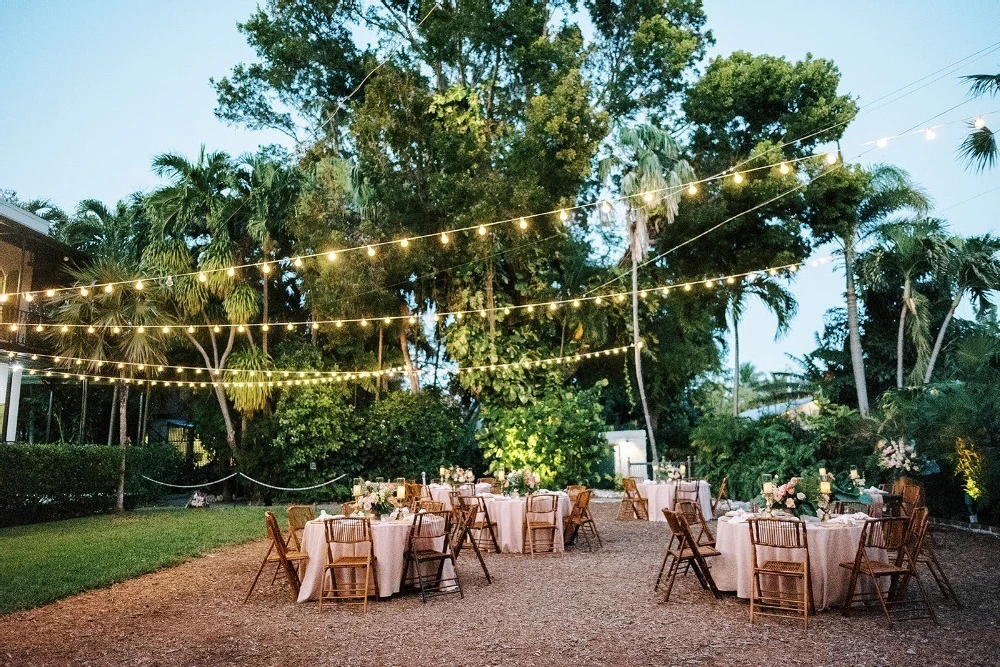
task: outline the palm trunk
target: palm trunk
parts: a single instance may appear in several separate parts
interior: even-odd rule
[[[113,388],[113,392],[110,409],[109,424],[107,438],[107,445],[111,446],[114,440],[114,434],[116,410],[118,405],[119,386],[116,382]]]
[[[952,302],[939,330],[932,352],[929,358],[928,365],[923,380],[924,384],[930,383],[936,361],[942,347],[946,331],[954,314],[962,299],[963,295],[963,291],[959,290]]]
[[[910,290],[910,281],[908,278],[904,281],[902,304],[897,335],[897,388],[902,389],[904,385],[903,366],[904,338],[906,316],[908,309],[908,302]]]
[[[845,263],[847,312],[849,331],[849,345],[853,372],[860,414],[864,417],[869,415],[869,404],[862,347],[860,337],[858,311],[858,300],[855,281],[855,253],[853,236],[845,239],[844,249]]]
[[[89,385],[87,378],[85,376],[82,382],[81,406],[80,419],[80,432],[78,440],[79,444],[83,444],[85,435],[87,408],[88,389]],[[61,432],[61,422],[60,424],[60,434]]]
[[[402,314],[401,327],[399,337],[400,345],[404,363],[405,370],[408,377],[412,393],[419,393],[419,380],[413,365],[409,351],[407,335],[408,325],[408,318],[410,314],[408,306],[404,303],[402,306]]]
[[[382,370],[383,350],[383,328],[380,324],[378,334],[377,368],[380,372]],[[375,400],[376,402],[380,400],[380,393],[382,385],[382,376],[381,373],[376,377],[375,390]]]
[[[733,403],[733,416],[738,418],[739,414],[740,363],[739,344],[739,335],[737,315],[735,306],[734,306],[732,315],[734,339],[734,380]]]
[[[636,376],[650,447],[650,453],[654,462],[659,460],[650,412],[649,412],[642,373],[640,335],[638,313],[638,290],[637,286],[638,256],[636,241],[635,227],[633,224],[631,230],[631,249],[632,269],[631,273],[632,291],[632,306],[633,344]]]
[[[118,404],[119,422],[119,444],[121,452],[118,487],[117,492],[116,511],[124,511],[125,474],[126,476],[126,451],[128,446],[127,423],[127,414],[128,386],[124,385],[118,393],[119,400]]]
[[[263,323],[268,324],[269,312],[268,281],[266,275],[263,281],[263,288],[262,292],[263,296]],[[261,334],[262,350],[265,357],[268,355],[268,329],[263,327],[261,329]]]
[[[228,404],[223,387],[216,381],[214,389],[226,427],[226,431],[227,443],[231,450],[234,459],[238,461],[238,448],[235,430]]]

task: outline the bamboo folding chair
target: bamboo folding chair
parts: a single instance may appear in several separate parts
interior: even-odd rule
[[[527,551],[532,558],[538,553],[563,554],[557,548],[556,537],[559,527],[557,523],[558,517],[558,497],[554,494],[529,494],[526,500],[523,527],[523,542],[527,547]],[[535,537],[540,531],[543,535],[548,534],[548,541],[542,540],[538,542]],[[538,543],[548,547],[548,551],[540,551],[537,547]]]
[[[812,596],[806,523],[797,519],[761,518],[754,517],[747,520],[750,532],[752,559],[752,580],[750,606],[750,620],[752,625],[755,615],[766,615],[782,617],[802,616],[806,629],[810,611],[814,610]],[[758,548],[778,549],[790,556],[797,551],[802,552],[802,561],[785,558],[768,558],[761,562],[758,556]],[[792,583],[801,581],[801,595],[782,590],[782,584]],[[776,580],[776,587],[764,589],[764,577]]]
[[[455,563],[455,554],[448,541],[453,537],[451,527],[452,512],[443,511],[438,513],[426,512],[417,514],[413,526],[409,532],[399,590],[404,590],[409,578],[421,592],[422,602],[426,603],[428,596],[438,596],[456,592],[464,598]],[[444,578],[444,565],[447,560],[451,562],[454,572],[454,577]],[[424,565],[437,565],[430,573],[424,571]],[[435,543],[439,540],[443,543],[439,549]],[[452,586],[457,587],[457,591],[447,590]],[[412,567],[413,577],[408,577]]]
[[[565,490],[571,502],[575,501],[576,496],[581,492],[587,490],[587,486],[578,484],[568,486]]]
[[[722,479],[718,493],[711,506],[713,517],[718,512],[721,505],[724,502],[731,511],[732,505],[728,495],[728,475]]]
[[[309,505],[291,505],[287,507],[286,513],[289,526],[288,540],[285,544],[296,551],[301,551],[301,535],[305,528],[307,522],[313,520],[315,516],[313,507]]]
[[[677,502],[684,501],[690,501],[697,504],[699,502],[700,490],[700,480],[685,480],[676,482],[674,499],[675,507]]]
[[[716,547],[716,539],[712,532],[710,527],[701,510],[700,504],[689,500],[680,500],[675,503],[674,511],[683,515],[699,547],[709,546]],[[693,534],[697,532],[696,536]]]
[[[664,602],[668,601],[678,573],[682,564],[685,565],[685,570],[692,569],[703,589],[710,590],[717,599],[721,599],[721,595],[716,586],[708,565],[707,559],[721,554],[713,547],[707,546],[699,547],[691,534],[690,528],[682,515],[677,512],[664,508],[662,511],[671,532],[670,540],[654,586],[654,592],[658,591],[666,569],[666,590]]]
[[[417,511],[423,510],[436,513],[439,512],[444,511],[444,503],[441,501],[437,501],[423,497],[417,504]]]
[[[353,515],[356,511],[356,503],[348,501],[341,504],[340,513],[348,517]]]
[[[379,598],[378,579],[378,564],[375,556],[370,522],[368,518],[354,517],[340,517],[325,521],[327,545],[327,563],[320,589],[319,604],[321,610],[325,602],[346,602],[361,605],[364,613],[367,609],[368,597],[374,594],[375,601]],[[335,548],[351,551],[350,555],[335,556]],[[330,587],[326,585],[329,577]]]
[[[597,528],[596,522],[590,508],[590,502],[593,497],[592,491],[587,497],[585,502],[581,503],[584,521],[580,529],[590,533],[597,541],[599,546],[603,548],[603,542]]]
[[[459,496],[457,500],[461,508],[465,510],[474,505],[479,508],[469,528],[469,538],[475,542],[479,550],[492,548],[494,553],[500,553],[500,549],[497,536],[497,522],[491,518],[485,496]],[[453,513],[453,520],[458,520],[458,515]],[[456,499],[452,498],[454,505]]]
[[[838,564],[843,568],[851,570],[851,575],[843,609],[843,616],[850,616],[855,602],[868,603],[873,593],[860,590],[858,580],[865,575],[872,581],[871,589],[879,602],[890,628],[894,628],[891,610],[915,608],[914,612],[904,620],[929,618],[937,625],[937,620],[916,570],[917,558],[927,530],[927,508],[916,508],[911,520],[901,517],[866,520],[860,539],[854,561]],[[920,599],[908,600],[906,596],[908,584],[911,577],[917,584]],[[884,591],[880,583],[883,578],[889,578],[889,584]],[[886,553],[886,560],[880,560],[876,557],[882,553]]]
[[[592,519],[590,519],[590,530],[587,529],[588,521],[587,508],[590,501],[591,491],[586,489],[574,495],[570,514],[563,518],[564,547],[574,543],[578,535],[582,532],[588,551],[592,553],[591,534],[595,534],[593,530]]]
[[[492,487],[496,485],[497,481],[496,477],[481,477],[477,479],[477,484],[488,484]]]
[[[407,481],[404,487],[404,504],[410,511],[415,512],[419,502],[423,496],[423,488],[419,483]]]
[[[882,494],[882,517],[898,517],[903,516],[902,506],[903,498],[901,494]]]
[[[860,513],[871,514],[871,505],[862,502],[854,501],[849,501],[837,500],[830,503],[829,512],[832,515],[840,515]]]
[[[486,577],[488,583],[492,584],[492,579],[476,539],[472,538],[470,531],[474,529],[482,505],[476,503],[468,503],[463,506],[459,516],[459,521],[453,524],[452,531],[448,541],[456,562],[466,544],[470,545],[478,559]]]
[[[298,551],[289,551],[274,514],[269,511],[265,511],[265,525],[270,544],[245,598],[244,603],[248,601],[265,567],[270,563],[275,563],[278,570],[285,573],[293,592],[293,599],[297,599],[300,587],[300,581],[295,564],[306,561],[309,555]]]
[[[641,497],[638,491],[638,487],[634,478],[627,477],[622,479],[624,493],[617,517],[618,520],[631,520],[633,517],[641,520],[648,520],[648,503],[646,498]]]

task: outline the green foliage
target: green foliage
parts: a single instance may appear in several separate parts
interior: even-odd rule
[[[593,389],[552,391],[523,406],[514,407],[488,406],[482,410],[482,428],[476,435],[492,470],[502,467],[507,470],[528,466],[542,477],[542,486],[557,488],[576,483],[595,485],[602,482],[597,466],[610,454],[610,447],[604,434],[606,429],[599,395],[607,382],[599,382]]]
[[[8,443],[0,446],[0,487],[5,491],[0,496],[0,525],[16,525],[111,511],[115,505],[122,449],[100,445],[73,445]],[[175,478],[183,463],[179,451],[168,445],[130,447],[126,451],[126,507],[134,507],[138,504],[156,501],[161,497],[164,488],[142,479],[142,475],[169,482]]]
[[[145,510],[120,514],[58,521],[37,525],[0,529],[0,540],[5,545],[0,551],[0,569],[5,575],[0,589],[0,614],[37,607],[67,596],[119,582],[180,563],[217,548],[259,539],[264,536],[263,507],[212,507],[198,510],[170,509]],[[274,508],[280,522],[284,523],[283,509]],[[50,575],[39,576],[44,571]]]

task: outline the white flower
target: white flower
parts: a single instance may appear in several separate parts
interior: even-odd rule
[[[803,501],[806,499],[806,495],[804,493],[800,492],[796,494],[796,496],[798,500]]]
[[[535,484],[540,484],[541,479],[539,474],[535,473],[534,472],[532,476]]]
[[[787,508],[794,508],[795,506],[795,499],[793,498],[790,498],[786,499],[785,504]]]

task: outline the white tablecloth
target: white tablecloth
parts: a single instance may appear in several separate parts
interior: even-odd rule
[[[524,549],[523,523],[526,504],[526,497],[514,498],[503,496],[491,496],[486,501],[487,509],[491,519],[497,523],[497,539],[502,553],[522,553]],[[556,551],[563,551],[563,517],[568,515],[571,509],[568,495],[563,492],[557,492],[558,499],[556,517]],[[536,545],[540,539],[547,539],[540,530],[536,535]]]
[[[375,557],[377,561],[379,597],[387,597],[399,592],[405,553],[409,532],[414,518],[413,514],[408,519],[386,522],[372,521],[372,537]],[[302,579],[298,602],[318,599],[328,560],[325,524],[320,519],[306,523],[302,538],[302,549],[310,555]],[[334,545],[334,558],[350,555],[350,547],[346,545]],[[454,570],[450,561],[446,561],[442,577],[446,579],[454,577]],[[444,546],[444,538],[438,538],[433,548],[440,549]]]
[[[431,499],[443,503],[443,509],[448,510],[452,509],[450,494],[455,489],[450,485],[431,484],[427,487],[431,495]],[[476,483],[474,492],[478,495],[486,495],[491,493],[492,486],[487,483]]]
[[[841,605],[846,595],[851,572],[838,564],[854,560],[863,526],[859,524],[828,523],[811,523],[807,525],[807,539],[809,550],[810,576],[815,607],[821,609]],[[719,591],[735,591],[739,598],[750,598],[752,583],[752,548],[748,524],[744,521],[733,521],[724,516],[718,520],[716,547],[721,555],[710,559],[711,572]],[[780,549],[768,549],[763,547],[758,549],[758,564],[769,558],[787,559],[796,558],[800,560],[800,552]]]
[[[664,508],[673,510],[676,493],[677,482],[648,482],[637,485],[639,495],[647,500],[649,520],[665,522],[666,520],[662,512]],[[711,487],[707,481],[700,480],[698,497],[702,512],[706,519],[712,519],[712,504]],[[679,482],[681,484],[695,484],[691,482]]]

